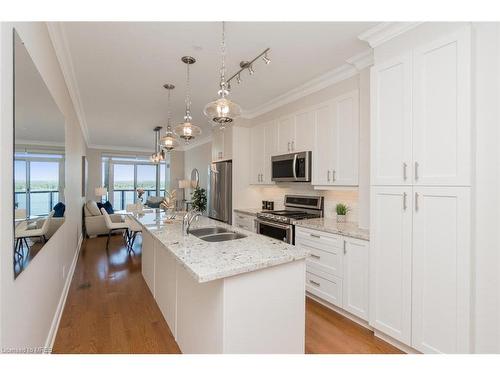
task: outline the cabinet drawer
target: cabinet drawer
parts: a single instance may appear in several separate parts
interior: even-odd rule
[[[315,241],[321,243],[328,244],[335,247],[342,247],[342,243],[343,239],[341,235],[334,234],[315,230],[311,229],[296,227],[296,238],[307,239],[311,241]]]
[[[343,277],[343,248],[342,246],[343,242],[341,238],[335,238],[323,237],[319,238],[315,237],[306,237],[302,234],[295,237],[296,246],[297,246],[311,253],[307,259],[307,264],[313,266],[318,269],[329,274],[339,277]]]
[[[316,273],[319,273],[309,267],[308,268],[306,274],[306,290],[310,293],[323,299],[339,307],[342,307],[342,279],[334,276],[329,276],[328,279],[317,275]],[[315,273],[309,272],[311,271],[315,272]]]

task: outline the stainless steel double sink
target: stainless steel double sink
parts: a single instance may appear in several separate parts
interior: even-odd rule
[[[246,235],[239,233],[234,232],[228,229],[221,227],[215,226],[213,227],[206,227],[189,230],[189,233],[205,241],[210,242],[219,242],[232,240],[244,238],[247,236]]]

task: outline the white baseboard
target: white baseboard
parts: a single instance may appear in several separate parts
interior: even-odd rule
[[[322,299],[308,292],[306,292],[306,296],[324,306],[328,308],[349,319],[365,328],[369,329],[371,331],[375,330],[368,323],[368,322],[362,319],[355,316],[341,308],[338,307]]]
[[[379,338],[385,341],[404,352],[408,354],[421,354],[420,352],[401,342],[389,336],[382,332],[375,329],[374,332],[375,337]]]
[[[50,330],[45,343],[45,348],[49,348],[52,349],[60,322],[70,287],[76,266],[78,259],[81,247],[83,240],[83,235],[81,235],[78,242],[76,251],[73,260],[66,278],[65,282],[56,311],[54,315]]]

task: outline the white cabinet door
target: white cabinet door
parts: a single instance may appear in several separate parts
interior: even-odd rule
[[[369,309],[370,325],[388,335],[408,345],[411,345],[411,319],[412,245],[412,187],[372,187],[371,198],[370,249],[370,305]]]
[[[221,131],[223,136],[223,140],[222,145],[223,143],[222,157],[224,160],[228,160],[232,158],[232,138],[233,128],[234,127],[230,126]]]
[[[352,314],[364,320],[368,320],[369,290],[369,242],[344,236],[344,257],[343,288],[343,308]]]
[[[471,153],[470,148],[471,131],[470,98],[471,62],[470,51],[470,33],[469,28],[447,37],[436,41],[414,50],[413,71],[414,84],[413,99],[413,171],[415,184],[422,185],[465,186],[470,185]]]
[[[413,228],[413,279],[412,346],[423,353],[469,353],[470,277],[470,188],[444,187],[414,187]]]
[[[151,292],[154,297],[155,293],[155,286],[154,282],[155,276],[154,277],[155,263],[155,241],[151,235],[146,231],[142,231],[142,258],[141,262],[142,272],[143,277]]]
[[[358,184],[359,146],[359,95],[357,90],[335,98],[333,105],[334,125],[335,128],[332,141],[333,150],[336,154],[332,168],[332,181],[334,185],[347,186],[354,186]],[[319,138],[324,135],[318,134]]]
[[[176,261],[162,245],[157,242],[155,268],[155,299],[174,337],[176,336],[176,296],[177,292],[176,275]]]
[[[261,179],[262,183],[269,184],[275,183],[270,179],[272,178],[271,169],[271,156],[278,154],[278,130],[274,121],[268,123],[264,124],[264,153],[262,162],[263,166],[262,171],[263,175]]]
[[[298,152],[303,151],[312,151],[314,146],[315,126],[315,112],[312,110],[307,110],[309,111],[302,112],[295,115],[295,140],[293,144],[293,150]]]
[[[265,149],[265,127],[261,125],[251,127],[250,136],[251,147],[250,168],[250,184],[263,184]]]
[[[212,138],[213,136],[212,145],[212,161],[217,161],[223,159],[224,141],[224,132],[219,129],[213,129]]]
[[[278,120],[278,148],[279,154],[284,154],[292,152],[295,144],[295,124],[294,117],[286,117]]]
[[[312,185],[332,185],[332,166],[337,163],[335,159],[336,155],[334,151],[335,146],[333,143],[337,137],[337,130],[334,125],[333,116],[333,106],[330,104],[324,104],[315,110],[316,125],[315,134],[315,146],[312,155],[312,163],[313,167],[312,176]]]
[[[371,71],[371,185],[411,185],[412,151],[411,120],[411,71],[410,54],[408,53],[386,62],[374,66]]]

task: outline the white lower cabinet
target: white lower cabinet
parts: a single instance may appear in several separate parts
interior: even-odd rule
[[[412,219],[412,187],[402,187],[390,186],[388,187],[373,187],[370,200],[371,208],[370,238],[371,242],[370,261],[370,325],[384,333],[407,345],[411,345],[411,264],[412,250],[411,241]]]
[[[412,323],[412,346],[423,353],[470,353],[469,343],[470,339],[470,265],[470,188],[458,187],[414,187],[413,232],[413,248]]]
[[[470,353],[470,215],[470,187],[449,187],[391,186],[386,187],[372,187],[371,207],[370,308],[370,326],[423,353]]]
[[[155,267],[155,256],[154,239],[148,232],[144,231],[142,233],[142,257],[141,261],[142,273],[147,285],[154,297],[155,293],[155,283],[154,285],[155,277],[154,273]]]
[[[310,254],[307,260],[306,289],[309,293],[345,310],[351,314],[365,320],[368,320],[368,276],[369,254],[369,242],[344,236],[308,229],[296,227],[295,245],[307,250]]]
[[[155,251],[156,255],[155,270],[155,299],[175,339],[176,336],[176,325],[177,273],[176,262],[175,260],[162,245],[155,241]]]

